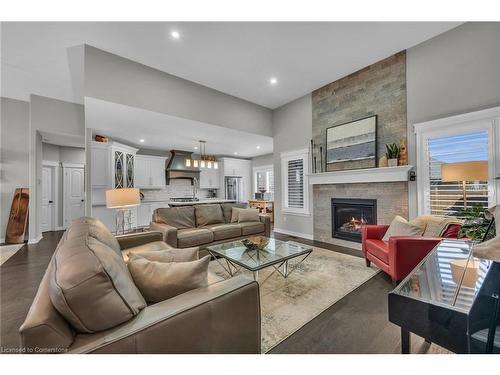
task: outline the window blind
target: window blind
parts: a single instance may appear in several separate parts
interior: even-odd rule
[[[304,208],[304,159],[300,158],[302,159],[289,160],[287,166],[288,164],[288,208]]]
[[[266,190],[266,173],[264,172],[258,172],[256,173],[257,181],[257,191],[264,190]]]
[[[431,214],[444,215],[453,215],[460,211],[464,208],[463,191],[463,186],[461,181],[453,182],[443,182],[441,179],[441,165],[444,163],[455,163],[471,161],[481,161],[488,160],[488,131],[479,131],[438,138],[433,138],[428,140],[428,153],[430,185],[429,205]],[[466,181],[467,205],[469,207],[478,205],[485,208],[488,204],[488,181]]]
[[[268,191],[271,195],[274,195],[274,174],[272,170],[267,172],[268,186],[269,186]]]

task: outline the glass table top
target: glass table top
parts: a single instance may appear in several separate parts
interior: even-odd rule
[[[271,238],[268,244],[263,250],[249,250],[243,245],[241,241],[237,241],[210,246],[206,248],[212,254],[221,256],[249,270],[254,271],[261,269],[274,264],[281,263],[285,261],[302,255],[306,255],[312,252],[312,247],[304,245],[282,241]]]
[[[443,240],[436,247],[393,292],[397,294],[438,305],[442,305],[462,311],[469,311],[488,271],[492,261],[473,257],[472,252],[473,241],[463,240]]]

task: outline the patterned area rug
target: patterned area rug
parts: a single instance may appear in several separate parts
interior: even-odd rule
[[[12,256],[26,244],[15,244],[13,245],[6,245],[0,246],[0,266],[2,265]]]
[[[379,270],[373,266],[370,268],[366,267],[364,259],[335,252],[315,247],[312,254],[293,272],[285,279],[278,273],[271,274],[274,269],[270,267],[260,271],[259,275],[262,319],[262,340],[261,349],[262,353],[266,353],[300,328],[336,302],[374,276]],[[229,278],[229,276],[216,261],[211,261],[210,270],[222,277]],[[291,259],[289,267],[293,267],[296,263]],[[243,273],[251,277],[251,272],[243,271]]]

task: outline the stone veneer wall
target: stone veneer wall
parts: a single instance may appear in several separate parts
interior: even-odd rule
[[[387,182],[385,183],[365,183],[314,185],[313,192],[314,239],[320,241],[334,244],[360,248],[359,244],[338,239],[332,238],[331,217],[331,198],[348,198],[377,199],[377,224],[389,224],[396,215],[398,215],[408,218],[408,189],[407,182]]]
[[[385,152],[385,145],[392,142],[399,144],[401,139],[407,137],[406,104],[406,52],[402,51],[396,54],[325,86],[312,93],[312,136],[316,145],[322,144],[325,153],[326,137],[326,128],[373,115],[377,115],[377,161]],[[379,224],[389,224],[396,214],[408,218],[408,182],[393,182],[387,183],[338,184],[315,185],[313,189],[313,218],[314,240],[361,249],[360,244],[332,238],[331,227],[331,198],[358,198],[377,199],[377,218]],[[320,159],[318,151],[315,156]]]
[[[401,138],[406,138],[407,133],[406,116],[406,52],[402,51],[392,56],[347,76],[316,90],[312,94],[312,137],[316,145],[323,145],[323,154],[325,154],[326,138],[326,129],[330,127],[370,116],[377,115],[377,161],[385,152],[385,145],[392,142],[399,144]],[[319,162],[319,149],[315,154]]]

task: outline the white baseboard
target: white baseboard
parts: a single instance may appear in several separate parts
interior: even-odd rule
[[[291,231],[278,228],[275,227],[274,229],[273,227],[273,231],[278,233],[292,236],[296,237],[305,238],[303,239],[313,240],[313,235],[311,234],[302,233],[298,232]]]
[[[35,244],[37,243],[43,238],[42,235],[39,235],[39,236],[33,239],[29,239],[28,242],[28,244]]]

